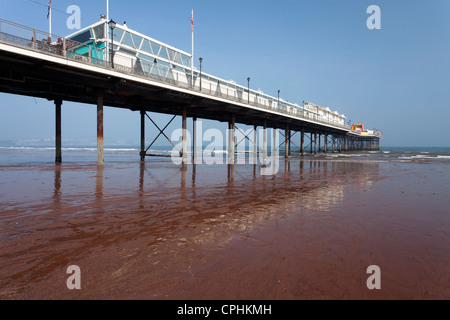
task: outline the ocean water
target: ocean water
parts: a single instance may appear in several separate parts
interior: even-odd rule
[[[320,153],[315,156],[316,158],[331,159],[355,159],[369,161],[385,161],[423,163],[450,163],[450,147],[383,147],[378,151],[357,151],[338,153]],[[0,165],[25,164],[50,163],[54,162],[55,152],[55,147],[16,146],[12,147],[0,147]],[[63,162],[95,162],[97,156],[96,147],[88,146],[62,148]],[[104,161],[139,161],[139,148],[134,146],[122,147],[110,147],[106,146],[104,149]],[[146,158],[149,160],[157,158],[160,156],[168,157],[173,153],[171,148],[160,146],[155,146],[147,152],[154,156]],[[226,151],[216,150],[217,155],[223,154],[225,157]],[[309,149],[304,151],[307,157],[312,156]],[[299,153],[293,150],[292,157],[298,157]],[[281,149],[279,154],[283,157],[285,151]],[[172,154],[176,155],[176,151]]]

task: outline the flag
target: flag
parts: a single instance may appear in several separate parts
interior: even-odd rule
[[[49,0],[48,6],[48,10],[47,19],[49,19],[49,17],[51,10],[51,0]]]
[[[192,31],[193,33],[194,25],[194,15],[193,17],[194,13],[193,15],[193,9],[191,15],[190,21],[191,19]]]

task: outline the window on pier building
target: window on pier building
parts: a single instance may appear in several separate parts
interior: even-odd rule
[[[123,36],[124,31],[118,28],[115,28],[113,31],[113,38],[115,43],[118,42],[120,42]]]
[[[134,45],[135,48],[138,49],[141,47],[141,44],[143,40],[143,38],[137,35],[133,34],[132,33],[132,38]]]
[[[80,43],[84,43],[89,42],[92,36],[91,34],[91,30],[89,29],[85,31],[70,38],[72,40]]]
[[[160,51],[161,47],[159,44],[152,42],[151,43],[152,50],[154,55],[158,56]]]
[[[104,29],[104,24],[102,24],[93,28],[93,29],[95,36],[96,40],[99,40],[105,38]]]
[[[125,32],[125,33],[121,42],[121,44],[127,45],[128,46],[132,48],[135,48],[130,34],[129,32]]]
[[[150,45],[150,41],[145,39],[145,41],[144,39],[140,50],[148,53],[153,54],[153,52]]]
[[[117,25],[112,31],[109,27],[107,23],[102,23],[91,27],[72,36],[68,39],[83,44],[90,44],[95,38],[95,41],[108,39],[110,42],[113,37],[114,45],[113,51],[121,51],[132,55],[137,58],[143,54],[147,55],[144,59],[152,64],[156,58],[158,61],[165,60],[166,64],[172,68],[191,67],[191,56],[175,48],[157,42],[150,38],[139,34],[123,26]],[[105,48],[112,44],[105,42],[101,48]]]

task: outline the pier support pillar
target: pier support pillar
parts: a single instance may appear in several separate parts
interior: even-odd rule
[[[267,163],[267,126],[266,122],[264,122],[263,135],[263,166],[265,167]]]
[[[187,164],[188,160],[187,153],[187,109],[185,108],[183,108],[182,115],[182,160],[183,164]]]
[[[229,123],[229,158],[230,164],[234,164],[235,162],[235,116],[233,113],[231,121]]]
[[[258,149],[257,136],[257,125],[254,125],[254,160],[253,164],[256,164],[257,162]]]
[[[286,159],[289,158],[290,148],[290,131],[288,126],[286,126],[285,133],[285,157]]]
[[[314,135],[314,155],[318,154],[317,153],[317,131]]]
[[[289,147],[288,151],[288,155],[290,158],[291,154],[292,147],[291,144],[291,131],[289,128],[288,133],[289,134],[288,137],[289,137],[288,142],[288,147]]]
[[[192,146],[192,160],[194,164],[196,164],[197,156],[197,118],[195,117],[193,117],[193,127]]]
[[[61,112],[62,100],[58,99],[54,101],[55,105],[55,149],[56,147],[55,156],[55,163],[61,163],[62,161],[62,148],[61,127]]]
[[[332,139],[332,153],[336,152],[335,151],[335,137],[333,134]]]
[[[318,137],[318,153],[320,153],[321,149],[321,135],[319,132]]]
[[[305,133],[304,132],[304,128],[302,128],[301,133],[301,154],[303,157],[304,153],[304,137]]]
[[[145,118],[145,111],[142,109],[140,112],[140,155],[140,159],[141,161],[145,161]]]
[[[277,149],[279,145],[279,141],[276,141],[277,133],[277,129],[278,128],[274,127],[272,133],[273,138],[272,141],[272,151],[271,153],[272,159],[275,159],[275,155],[276,149]]]
[[[324,151],[325,155],[327,153],[328,143],[328,136],[326,133],[324,136]]]
[[[103,135],[103,95],[99,95],[97,98],[97,165],[103,165],[104,163],[104,156]]]
[[[343,147],[343,137],[341,136],[340,135],[338,139],[339,147],[339,153],[342,153]]]

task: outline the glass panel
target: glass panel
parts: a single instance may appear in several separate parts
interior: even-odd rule
[[[154,59],[153,57],[148,56],[144,54],[139,53],[138,56],[139,57],[145,61],[147,61],[151,63],[153,63]]]
[[[94,30],[96,40],[97,40],[101,39],[105,37],[104,34],[104,24],[102,24],[98,26],[93,29],[93,32]]]
[[[147,52],[151,54],[153,53],[151,48],[150,43],[148,40],[144,40],[143,44],[142,45],[141,50]]]
[[[136,54],[136,53],[130,50],[125,49],[122,47],[118,50],[128,54],[135,56]]]
[[[164,61],[158,60],[157,59],[157,63],[162,66],[164,66],[168,68],[170,68],[170,64]]]
[[[179,64],[182,64],[181,56],[182,55],[178,52],[175,53],[174,62],[175,62]]]
[[[90,42],[89,41],[91,37],[91,33],[90,30],[88,30],[71,38],[71,40],[72,40],[82,43]]]
[[[190,57],[186,55],[182,54],[181,57],[182,55],[182,62],[184,63],[181,63],[185,66],[190,66]]]
[[[125,32],[125,34],[122,41],[122,44],[124,44],[131,47],[134,47],[133,42],[131,36],[129,32]]]
[[[161,47],[160,45],[153,42],[151,42],[151,44],[152,50],[154,55],[158,55]]]
[[[141,62],[144,72],[148,73],[150,71],[151,65],[151,64],[145,61],[143,61]]]
[[[134,34],[132,34],[132,36],[134,43],[136,49],[139,49],[141,45],[142,40],[144,39],[142,38],[141,37]]]
[[[174,61],[175,57],[175,51],[171,49],[168,48],[167,51],[168,51],[169,59],[172,61]]]
[[[167,72],[166,77],[167,79],[174,80],[174,76],[173,75],[172,70],[169,69]]]
[[[160,52],[158,56],[165,59],[169,60],[169,59],[166,48],[165,47],[161,47],[161,48]]]
[[[116,28],[115,28],[113,33],[114,35],[114,42],[119,42],[121,39],[123,35],[123,30]],[[111,34],[110,30],[110,28],[108,32],[110,37]]]
[[[151,67],[151,74],[155,76],[159,76],[159,70],[157,65],[155,64],[154,63]]]

